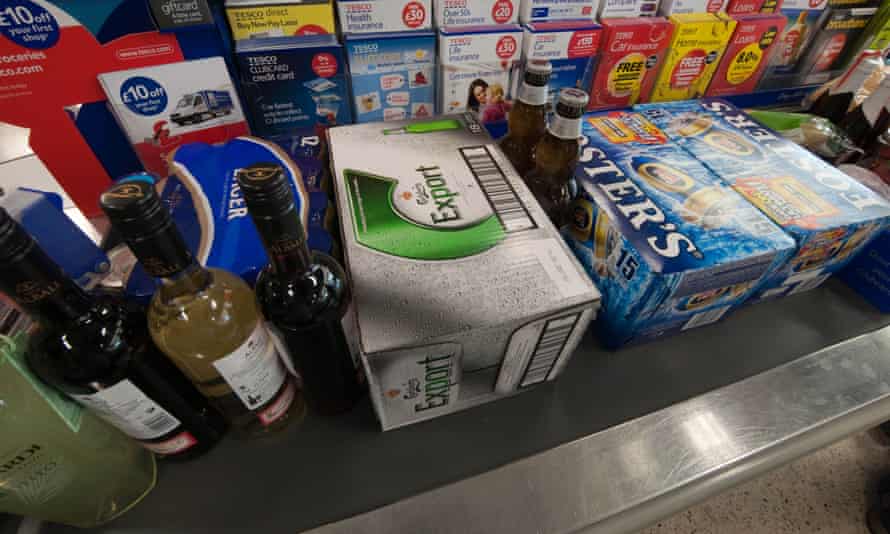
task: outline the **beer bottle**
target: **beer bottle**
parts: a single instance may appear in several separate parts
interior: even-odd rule
[[[555,113],[545,134],[535,146],[535,166],[524,178],[526,183],[554,224],[558,227],[564,223],[566,212],[574,194],[573,179],[574,170],[578,160],[580,148],[579,139],[581,132],[581,118],[588,102],[587,92],[574,88],[563,88],[559,94]]]
[[[829,120],[834,124],[839,124],[847,113],[852,103],[855,94],[879,64],[881,53],[876,50],[867,50],[861,53],[856,60],[836,83],[823,92],[810,108],[808,112],[823,117]]]
[[[861,104],[844,116],[839,125],[847,134],[851,141],[867,153],[869,153],[879,136],[885,133],[890,125],[890,84],[890,76],[886,76],[879,85]]]
[[[501,148],[521,177],[534,166],[534,147],[546,131],[546,111],[549,79],[553,70],[550,61],[531,61],[526,64],[523,81],[519,89],[517,100],[509,113],[507,134],[500,143]]]

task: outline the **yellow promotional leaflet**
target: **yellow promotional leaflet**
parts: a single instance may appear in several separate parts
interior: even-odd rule
[[[657,102],[692,99],[703,96],[724,52],[736,26],[736,21],[721,13],[715,14],[700,13],[672,15],[669,19],[674,25],[674,34],[669,47],[666,59],[656,81],[650,101]]]

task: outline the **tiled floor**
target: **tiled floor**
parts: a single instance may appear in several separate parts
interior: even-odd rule
[[[639,534],[783,534],[787,533],[868,534],[864,519],[870,496],[869,490],[882,475],[890,475],[890,445],[879,443],[875,433],[864,433],[852,437],[711,499],[645,530]]]

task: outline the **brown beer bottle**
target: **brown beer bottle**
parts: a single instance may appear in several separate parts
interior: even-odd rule
[[[549,80],[552,72],[552,64],[548,61],[530,61],[525,66],[523,81],[518,92],[517,100],[509,113],[507,135],[501,140],[500,147],[521,177],[534,166],[534,147],[544,134],[546,129],[546,112]]]
[[[545,134],[538,142],[535,148],[535,166],[524,178],[526,183],[554,224],[558,227],[564,223],[567,209],[573,197],[573,173],[578,160],[580,148],[579,140],[581,133],[581,118],[588,102],[587,92],[574,88],[563,88],[559,94],[555,113]]]

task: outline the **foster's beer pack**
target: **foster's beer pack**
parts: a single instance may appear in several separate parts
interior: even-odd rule
[[[641,105],[636,108],[694,157],[702,162],[792,236],[797,244],[797,251],[783,267],[763,281],[753,296],[755,300],[798,293],[816,287],[845,264],[890,222],[890,205],[871,190],[791,141],[761,125],[740,110],[721,100],[705,99],[657,105]]]
[[[673,143],[668,136],[640,114],[628,110],[586,115],[583,124],[584,146],[575,174],[581,194],[573,206],[572,222],[564,232],[571,247],[602,293],[602,309],[597,323],[604,344],[614,347],[712,323],[743,303],[763,279],[785,263],[794,250],[794,242],[781,229],[701,163]]]

